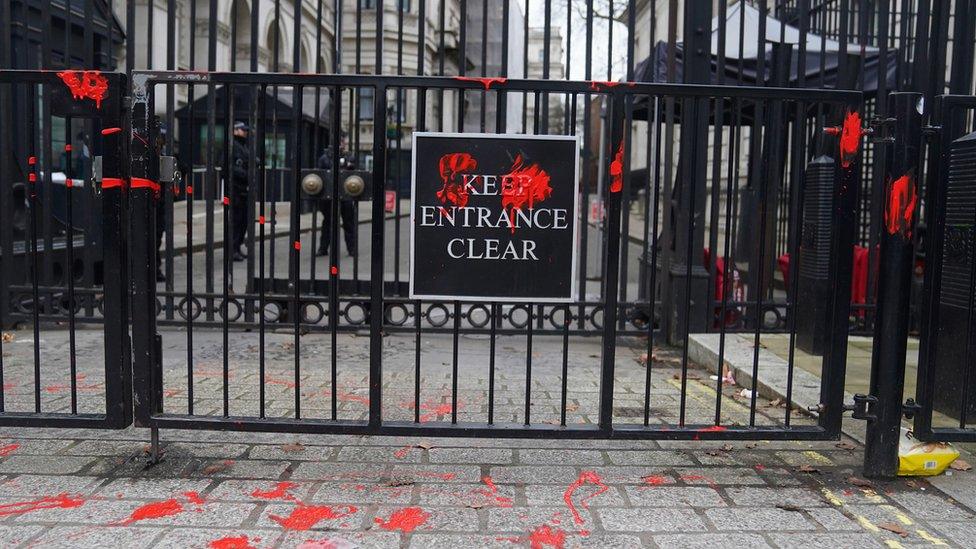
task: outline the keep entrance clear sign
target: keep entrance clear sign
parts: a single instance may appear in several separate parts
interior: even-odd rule
[[[417,133],[413,135],[410,298],[483,300],[488,301],[572,301],[577,294],[576,264],[579,232],[579,142],[577,136]]]

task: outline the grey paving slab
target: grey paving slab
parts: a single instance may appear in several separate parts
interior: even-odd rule
[[[719,549],[731,547],[741,548],[760,549],[771,547],[761,535],[755,534],[664,534],[652,536],[654,543],[662,549]]]
[[[771,533],[768,538],[778,547],[784,549],[834,549],[841,547],[855,549],[870,549],[887,547],[882,543],[870,535],[862,533],[815,533],[793,534]]]
[[[99,526],[83,526],[65,527],[49,528],[31,541],[31,546],[52,548],[75,549],[82,547],[107,547],[116,548],[147,547],[163,533],[163,528]]]
[[[797,531],[816,530],[816,526],[812,523],[800,512],[775,508],[717,508],[704,510],[705,514],[709,520],[718,530],[729,531]]]
[[[596,511],[603,528],[609,531],[640,532],[685,532],[706,531],[707,527],[699,514],[689,509],[671,509],[654,512],[649,512],[645,509],[625,509],[605,508]]]

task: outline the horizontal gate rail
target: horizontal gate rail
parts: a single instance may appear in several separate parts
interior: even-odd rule
[[[132,158],[132,179],[149,182],[130,189],[132,207],[134,271],[133,333],[136,424],[143,427],[317,433],[515,437],[690,439],[831,439],[840,435],[847,330],[850,319],[850,280],[858,195],[859,143],[841,148],[839,136],[821,135],[821,127],[840,125],[861,109],[862,93],[852,91],[646,83],[417,76],[143,71],[133,71]],[[392,223],[394,239],[401,233],[399,217],[391,221],[384,214],[384,186],[373,184],[368,202],[372,220],[385,220],[381,223],[370,221],[370,280],[384,280],[384,284],[371,284],[358,295],[349,296],[340,290],[338,262],[338,200],[332,200],[332,252],[319,290],[315,285],[304,288],[299,259],[306,254],[297,189],[301,187],[301,170],[309,165],[303,158],[306,138],[296,125],[282,132],[277,126],[278,103],[279,95],[291,102],[283,109],[299,121],[306,100],[305,90],[325,89],[331,112],[321,118],[330,119],[328,142],[340,144],[345,101],[354,101],[371,89],[372,122],[372,165],[364,170],[374,181],[385,182],[391,166],[392,141],[397,140],[399,99],[407,96],[419,113],[425,113],[424,102],[428,92],[453,91],[460,94],[493,94],[497,104],[502,105],[506,94],[561,95],[575,103],[579,96],[589,110],[590,99],[601,99],[606,121],[597,169],[606,181],[629,174],[632,124],[635,102],[644,100],[647,113],[647,153],[658,151],[652,161],[668,162],[665,174],[648,174],[655,195],[653,209],[665,211],[663,223],[655,212],[654,231],[667,226],[669,216],[664,205],[669,203],[673,177],[675,189],[686,186],[705,188],[706,181],[693,174],[682,174],[679,164],[676,171],[670,142],[665,145],[661,130],[666,123],[671,132],[681,127],[678,121],[692,120],[697,127],[716,134],[715,155],[725,155],[725,146],[719,138],[729,132],[728,155],[736,154],[748,127],[756,154],[743,161],[750,165],[740,174],[738,161],[723,163],[721,178],[713,178],[714,192],[727,192],[729,197],[747,171],[760,187],[774,193],[775,163],[783,167],[790,165],[794,176],[802,171],[802,165],[820,150],[832,156],[845,155],[842,162],[836,161],[829,193],[834,204],[833,224],[830,240],[820,244],[830,251],[833,268],[827,281],[829,304],[824,316],[830,337],[823,361],[820,414],[809,422],[791,422],[792,408],[786,406],[783,424],[766,425],[757,419],[757,401],[759,370],[757,361],[753,368],[751,391],[743,391],[747,400],[741,404],[743,419],[727,422],[720,406],[731,397],[724,393],[721,354],[714,399],[706,406],[714,406],[714,421],[696,417],[688,411],[695,401],[712,399],[690,394],[689,340],[679,341],[680,371],[674,375],[674,385],[680,393],[676,398],[677,421],[659,424],[651,422],[653,400],[651,365],[657,368],[654,343],[660,332],[655,319],[658,306],[652,299],[646,303],[648,319],[638,331],[625,327],[635,305],[619,299],[626,291],[619,287],[620,258],[628,239],[622,232],[623,198],[630,183],[624,183],[624,193],[610,189],[607,195],[606,221],[600,254],[604,288],[599,301],[581,299],[568,304],[515,304],[502,301],[480,305],[464,301],[409,300],[391,283],[385,270],[387,248],[385,223]],[[227,179],[221,208],[217,166],[229,166],[237,157],[229,138],[218,144],[214,138],[217,126],[227,129],[240,125],[247,136],[250,157],[248,180],[260,183],[248,186],[247,215],[260,217],[246,244],[248,270],[253,264],[257,277],[266,276],[266,247],[272,247],[268,261],[274,261],[274,240],[281,238],[286,244],[287,262],[275,273],[287,269],[287,279],[279,278],[283,286],[266,289],[263,282],[238,293],[241,285],[230,280],[233,267],[230,258],[240,240],[222,246],[218,257],[213,239],[217,230],[208,212],[207,245],[201,253],[205,258],[206,291],[190,290],[196,308],[207,302],[205,311],[192,310],[189,317],[173,315],[156,320],[158,312],[172,306],[165,303],[181,299],[179,292],[156,290],[156,246],[152,238],[160,199],[169,193],[159,171],[160,125],[154,118],[157,90],[185,89],[191,98],[195,87],[207,89],[206,125],[198,133],[180,139],[201,139],[190,144],[204,157],[204,189],[188,193],[187,218],[191,217],[195,202],[215,206],[216,215],[223,215],[225,240],[234,202],[240,195],[229,196],[235,192]],[[594,383],[599,401],[590,421],[579,422],[567,420],[567,378],[578,373],[570,368],[569,335],[588,331],[576,327],[583,317],[600,331],[603,343],[602,354],[589,362],[574,356],[573,362],[587,362],[597,367]],[[388,414],[389,408],[384,408],[386,367],[394,358],[386,347],[385,334],[395,332],[415,334],[413,387],[401,387],[413,393],[409,407],[414,421],[403,421]],[[622,358],[616,355],[623,336],[639,334],[647,338],[648,365],[643,385],[642,406],[638,406],[644,422],[620,421],[617,404],[624,397],[615,387]],[[533,419],[532,406],[540,388],[533,384],[533,341],[562,337],[562,388],[547,390],[560,398],[558,424]],[[498,420],[500,401],[495,374],[497,342],[502,337],[525,337],[526,351],[520,420]],[[471,358],[461,350],[460,335],[479,331],[489,336],[490,358],[487,382],[487,420],[466,421],[459,411],[459,383],[474,382],[468,365]],[[439,333],[448,336],[451,357],[443,365],[450,366],[450,393],[434,415],[420,413],[426,404],[421,400],[423,372],[422,341]],[[157,335],[156,325],[181,325],[187,327],[186,402],[181,411],[166,403],[166,376],[184,377],[183,371],[164,368],[163,351],[181,332],[168,331]],[[340,371],[354,366],[364,372],[368,355],[368,395],[353,395],[366,409],[366,416],[359,419],[342,418],[337,407]],[[769,309],[771,303],[783,303],[788,319],[796,318],[795,287],[787,290],[787,301],[760,292],[743,300],[730,297],[728,290],[720,304],[723,312],[733,310],[753,315]],[[246,318],[250,311],[257,311],[243,325],[256,327],[256,352],[259,361],[253,368],[231,357],[230,319]],[[362,354],[347,358],[338,353],[339,314],[349,315],[349,307],[355,307],[356,328],[369,328],[369,339]],[[215,379],[220,387],[197,385],[193,343],[208,336],[207,328],[217,328],[221,339],[219,357],[213,355],[206,377]],[[325,393],[331,396],[331,410],[325,408],[323,418],[305,408],[305,391],[314,390],[303,386],[309,383],[310,371],[327,379]],[[257,379],[250,381],[248,391],[257,390],[259,411],[252,415],[234,413],[230,393],[240,391],[234,374],[250,379],[256,371]],[[264,215],[275,216],[276,203],[290,204],[287,234],[268,237]],[[312,303],[331,319],[324,332],[308,340],[300,336],[312,332],[304,320],[305,308]],[[283,188],[292,187],[289,196],[267,196],[266,168],[288,170]],[[274,325],[273,332],[263,312],[271,301],[279,301],[292,315]],[[689,125],[681,139],[694,140],[695,157],[711,146],[711,133],[694,132]],[[675,256],[679,279],[691,281],[690,258],[683,248],[666,252]],[[285,134],[290,144],[284,156],[267,152],[267,135]],[[276,406],[288,406],[286,417],[270,410],[268,392],[270,384],[285,386],[284,399],[274,400]],[[693,219],[671,220],[673,231],[700,234],[702,226]],[[421,326],[421,310],[435,307],[443,324]],[[338,195],[340,157],[336,153],[332,156],[331,181],[333,196]],[[311,343],[328,348],[318,361],[301,353]],[[787,156],[768,156],[789,138],[796,150]],[[659,249],[653,249],[647,259],[647,270],[652,273],[659,270]],[[749,327],[758,350],[764,323],[756,319]],[[288,350],[268,360],[269,338],[275,334],[277,345]],[[238,89],[255,90],[243,98],[242,115],[233,107]],[[193,246],[187,247],[187,269],[192,267]],[[726,322],[716,322],[716,330],[725,338]],[[274,368],[287,379],[271,378],[269,372]],[[793,367],[791,359],[786,377],[792,385]],[[404,321],[399,325],[389,319],[395,312]],[[479,327],[471,315],[475,313],[486,321]],[[504,314],[511,326],[501,326],[497,320]],[[205,401],[199,395],[214,389],[213,397]],[[422,419],[422,415],[445,416],[445,420]],[[415,128],[423,132],[426,123],[422,118]],[[766,249],[760,245],[759,260],[761,264]],[[790,323],[791,346],[796,327]],[[575,123],[563,131],[575,134]],[[758,286],[763,286],[763,274],[754,273],[759,279]],[[459,120],[458,131],[465,133],[463,120]],[[206,411],[194,409],[210,401]],[[592,309],[581,308],[582,304],[593,305]],[[345,305],[345,313],[340,312],[340,303]],[[767,167],[755,172],[765,162]],[[378,113],[391,113],[386,118]]]

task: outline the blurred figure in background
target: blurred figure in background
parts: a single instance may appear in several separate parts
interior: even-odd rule
[[[339,211],[344,238],[349,256],[356,256],[358,252],[357,245],[357,232],[356,205],[353,200],[346,198],[339,198]],[[321,237],[317,252],[318,257],[328,255],[331,242],[332,216],[332,200],[328,198],[323,198],[318,201],[322,216]],[[355,164],[348,152],[346,134],[342,132],[338,149],[340,170],[346,170],[355,169]],[[333,167],[333,152],[332,148],[327,148],[319,158],[317,164],[318,169],[325,170],[330,174]],[[329,178],[324,184],[331,189],[332,182]]]
[[[249,188],[249,172],[250,156],[248,140],[249,136],[249,127],[244,121],[237,121],[234,125],[231,176],[231,212],[232,218],[231,247],[233,261],[237,262],[245,260],[247,256],[244,246],[247,229]]]

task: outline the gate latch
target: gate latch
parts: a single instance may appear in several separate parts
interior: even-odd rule
[[[852,416],[854,419],[858,419],[870,421],[874,421],[877,419],[876,415],[868,413],[869,406],[878,402],[878,398],[872,395],[856,394],[854,396],[854,404],[844,406],[844,411],[852,411]]]

